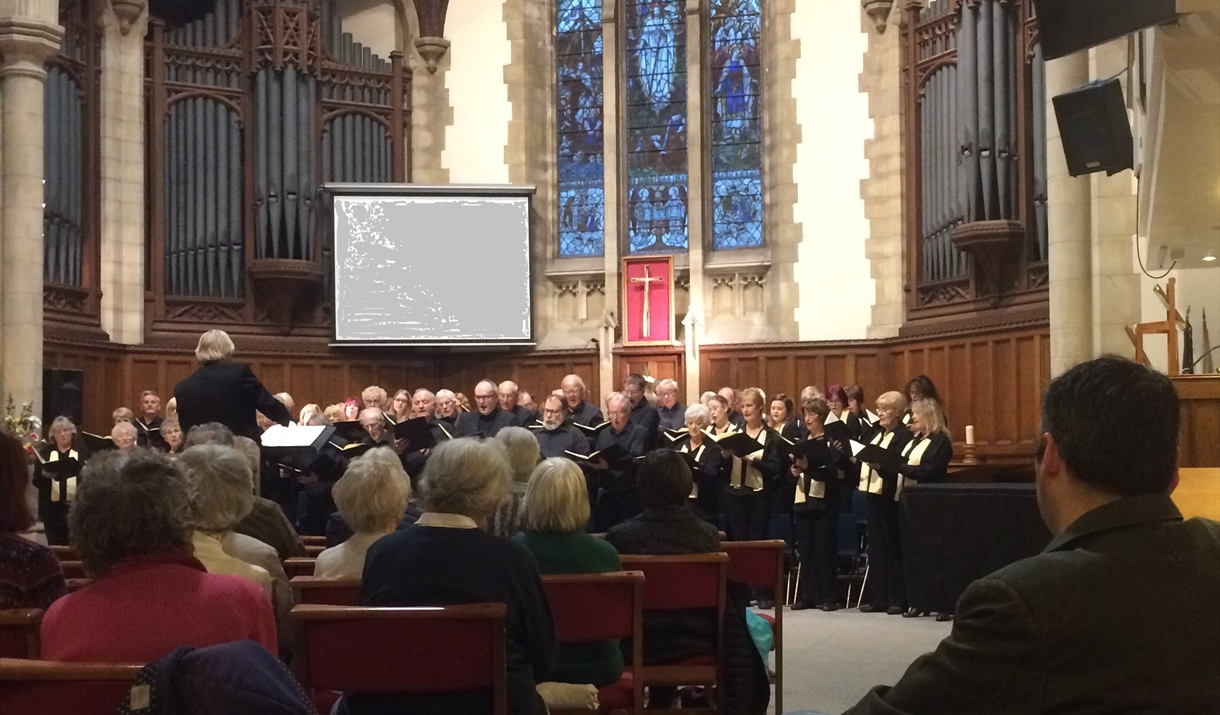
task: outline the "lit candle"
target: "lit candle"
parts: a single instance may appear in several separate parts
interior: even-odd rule
[[[972,446],[975,444],[974,429],[974,425],[966,425],[965,430],[965,436],[966,444]]]

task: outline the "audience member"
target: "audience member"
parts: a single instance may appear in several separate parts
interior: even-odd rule
[[[65,580],[57,558],[49,548],[21,537],[36,521],[26,497],[27,485],[27,471],[26,454],[21,440],[5,430],[0,430],[0,609],[32,608],[44,609],[66,592]]]
[[[543,715],[547,710],[535,687],[549,676],[556,647],[553,623],[537,566],[524,547],[491,535],[478,528],[509,492],[512,479],[511,468],[500,443],[458,438],[435,447],[420,482],[425,512],[414,527],[381,538],[368,549],[360,600],[364,606],[431,606],[490,602],[506,604],[509,715]],[[387,696],[346,693],[338,708],[339,715],[377,715],[406,712],[463,714],[489,711],[486,691],[438,696]]]
[[[1173,383],[1162,374],[1121,358],[1103,357],[1075,366],[1051,382],[1044,395],[1036,474],[1039,509],[1054,538],[1040,555],[1017,562],[972,583],[959,600],[953,630],[933,653],[918,658],[893,687],[876,687],[850,711],[851,715],[938,713],[1116,713],[1120,712],[1203,713],[1220,711],[1220,539],[1220,523],[1198,517],[1185,521],[1169,496],[1177,484],[1180,403]]]
[[[524,531],[515,536],[513,540],[533,553],[542,574],[576,574],[617,572],[621,570],[619,555],[610,543],[585,532],[584,528],[590,517],[590,507],[583,473],[575,463],[565,458],[550,458],[538,465],[529,479],[522,508]],[[561,645],[551,680],[558,682],[593,685],[601,688],[620,680],[623,668],[623,659],[618,639],[595,643]]]
[[[345,474],[334,484],[333,495],[342,522],[354,533],[343,542],[324,551],[317,558],[314,575],[319,577],[343,579],[359,579],[364,571],[366,553],[372,544],[387,534],[394,532],[403,516],[410,496],[410,482],[396,455],[389,448],[379,447],[371,450],[350,464]]]
[[[110,452],[97,456],[87,464],[70,518],[73,546],[94,582],[50,604],[41,626],[41,656],[46,660],[125,663],[146,663],[183,646],[201,647],[238,640],[253,639],[275,654],[276,631],[272,607],[264,591],[254,583],[235,577],[209,573],[191,553],[190,488],[178,466],[164,455],[139,449],[129,452]]]
[[[195,555],[211,573],[234,575],[247,579],[263,587],[270,599],[275,595],[270,575],[265,569],[252,565],[225,553],[221,541],[228,532],[251,511],[253,499],[253,482],[250,468],[245,457],[231,447],[212,444],[192,447],[183,452],[178,461],[191,487],[191,507],[189,519],[195,531],[192,536]]]
[[[513,479],[509,495],[505,498],[490,517],[486,526],[487,530],[498,536],[510,538],[521,530],[520,508],[530,477],[541,458],[538,442],[533,433],[523,427],[506,427],[498,433],[495,439],[503,444],[511,468]]]

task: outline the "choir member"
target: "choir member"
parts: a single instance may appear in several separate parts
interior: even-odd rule
[[[589,440],[580,430],[564,421],[564,399],[551,394],[543,403],[541,427],[533,430],[543,458],[567,457],[569,452],[583,454],[588,449]]]
[[[864,405],[865,401],[865,393],[859,385],[853,384],[844,388],[844,393],[847,399],[848,418],[849,428],[853,423],[858,424],[859,433],[856,439],[860,441],[867,441],[872,438],[872,433],[875,427],[868,419]]]
[[[519,392],[518,405],[534,414],[536,418],[540,417],[538,405],[533,397],[532,393],[526,390],[520,390]]]
[[[323,414],[322,408],[318,405],[314,403],[310,403],[301,408],[298,419],[297,424],[304,426],[309,425],[311,420],[314,416]]]
[[[768,421],[770,427],[776,431],[782,437],[790,441],[794,441],[802,437],[797,425],[792,399],[783,393],[778,393],[770,399]]]
[[[707,405],[711,418],[710,430],[714,436],[718,436],[738,431],[739,427],[729,420],[729,410],[728,401],[720,395],[713,395],[709,400]]]
[[[587,391],[584,381],[579,375],[569,374],[563,378],[561,384],[568,413],[577,424],[592,427],[601,424],[604,420],[602,413],[595,404],[587,402]]]
[[[744,425],[744,418],[742,413],[739,408],[739,399],[736,391],[731,387],[721,387],[718,393],[725,401],[728,407],[728,420],[740,428]]]
[[[928,398],[921,398],[913,401],[911,405],[912,417],[910,427],[914,436],[901,452],[906,462],[897,469],[899,474],[895,500],[899,498],[905,484],[944,482],[953,456],[952,441],[938,401]],[[930,610],[916,601],[903,615],[907,617],[926,615]],[[947,621],[953,616],[947,613],[938,613],[937,621]]]
[[[762,540],[768,537],[772,506],[773,494],[782,480],[784,466],[781,446],[782,438],[765,424],[764,417],[764,402],[761,393],[755,387],[742,390],[740,407],[746,424],[740,429],[758,444],[758,449],[740,458],[731,452],[724,455],[729,459],[729,483],[722,500],[734,540]],[[771,608],[769,594],[759,593],[760,608]]]
[[[124,423],[133,423],[135,418],[134,412],[126,407],[118,407],[112,413],[112,419],[114,424]]]
[[[844,450],[846,446],[831,441],[823,431],[824,422],[831,411],[825,400],[815,398],[802,403],[803,420],[809,433],[808,440],[822,443],[826,448],[821,459],[800,457],[794,461],[791,471],[796,480],[792,513],[800,567],[797,601],[792,610],[801,610],[815,607],[825,611],[832,611],[838,608],[835,597],[836,586],[837,528],[841,492],[845,486],[845,473],[851,469],[851,463]]]
[[[392,440],[392,433],[386,433],[384,415],[381,409],[376,407],[368,407],[360,412],[359,419],[360,423],[367,435],[362,442],[375,446],[388,446]]]
[[[376,385],[370,385],[361,392],[360,397],[362,409],[375,407],[384,411],[388,408],[388,396],[386,390]]]
[[[867,523],[869,564],[875,579],[872,602],[860,607],[861,612],[885,612],[891,615],[903,614],[907,606],[900,545],[898,504],[895,497],[897,487],[898,473],[879,464],[866,462],[861,466],[858,489],[867,495]],[[869,443],[896,455],[900,455],[913,435],[902,422],[906,406],[906,400],[902,393],[891,391],[878,396],[876,404],[879,426]]]
[[[163,421],[159,414],[161,405],[160,397],[154,392],[145,390],[141,395],[140,401],[141,415],[133,421],[138,431],[137,443],[141,446],[165,451],[166,447],[161,431]]]
[[[413,416],[412,395],[405,389],[398,389],[390,402],[390,406],[386,414],[394,424],[410,419]]]
[[[116,448],[122,451],[129,451],[137,447],[138,431],[132,422],[119,422],[114,425],[111,432],[111,436]]]
[[[525,427],[535,422],[537,418],[534,412],[519,404],[519,387],[514,381],[505,381],[498,384],[498,397],[500,409],[512,415],[514,425]]]
[[[711,398],[717,395],[717,393],[710,391],[704,391],[700,397],[700,404],[704,404],[703,405],[708,407],[710,398]]]
[[[646,382],[643,376],[633,373],[624,378],[622,385],[622,393],[629,401],[631,410],[629,417],[630,421],[643,429],[646,435],[645,452],[656,448],[659,435],[659,428],[660,416],[656,408],[651,405],[645,397],[645,390]]]
[[[615,392],[607,397],[606,403],[609,425],[600,431],[594,445],[594,452],[602,452],[614,445],[622,448],[623,454],[611,463],[601,457],[589,462],[594,469],[590,479],[597,487],[596,523],[598,531],[605,531],[639,512],[634,476],[635,468],[635,458],[643,456],[647,452],[648,434],[643,427],[630,421],[632,406],[626,395]]]
[[[166,418],[178,418],[177,402],[176,397],[171,397],[165,405]]]
[[[678,384],[675,380],[667,378],[660,381],[657,386],[656,393],[659,400],[657,411],[659,415],[660,429],[680,430],[686,423],[686,407],[678,400]]]
[[[678,452],[690,454],[697,467],[692,470],[694,485],[690,496],[691,500],[690,505],[694,513],[710,523],[718,525],[721,512],[719,497],[727,484],[724,474],[721,450],[716,448],[707,437],[704,431],[709,428],[711,420],[710,410],[705,405],[693,405],[686,409],[685,420],[687,435],[677,447]]]
[[[68,515],[71,503],[75,498],[77,483],[84,462],[88,456],[84,451],[73,447],[73,439],[78,429],[68,417],[55,417],[50,427],[50,443],[38,451],[33,480],[39,495],[39,510],[43,522],[48,543],[52,545],[69,545]]]
[[[166,446],[166,451],[172,454],[177,454],[181,452],[184,437],[177,417],[168,417],[162,422],[161,429],[161,434]]]
[[[340,422],[347,421],[344,403],[338,403],[327,406],[323,411],[323,415],[330,424],[335,424]]]
[[[295,401],[291,394],[287,392],[280,392],[273,395],[275,399],[285,406],[290,415],[295,411]]]
[[[447,423],[452,427],[459,413],[458,403],[456,396],[451,390],[443,389],[436,393],[435,399],[437,415],[438,419]]]
[[[436,397],[432,392],[424,388],[420,388],[415,391],[411,399],[411,418],[425,417],[431,420],[435,414],[435,409]]]
[[[517,418],[511,413],[502,410],[498,401],[497,385],[489,380],[482,380],[476,386],[474,392],[477,410],[462,413],[458,417],[455,425],[457,436],[464,437],[493,437],[504,427],[517,424]]]

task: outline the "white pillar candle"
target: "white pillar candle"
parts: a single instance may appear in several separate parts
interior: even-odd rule
[[[966,444],[972,446],[975,444],[974,429],[974,425],[966,425],[965,430],[965,438]]]

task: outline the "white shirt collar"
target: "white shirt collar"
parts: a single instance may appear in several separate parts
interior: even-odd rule
[[[479,528],[478,524],[472,519],[466,516],[457,514],[426,512],[420,516],[415,525],[429,527],[464,529],[475,529]]]

